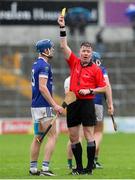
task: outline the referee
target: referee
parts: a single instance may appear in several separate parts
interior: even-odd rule
[[[95,154],[96,145],[94,138],[94,127],[96,123],[95,107],[93,102],[94,94],[97,93],[102,93],[106,91],[106,84],[102,73],[100,68],[96,65],[92,63],[92,48],[90,42],[82,42],[79,53],[80,57],[79,58],[75,55],[67,44],[66,31],[65,26],[65,22],[64,18],[61,14],[58,18],[58,23],[60,27],[60,43],[63,53],[68,64],[70,69],[70,74],[71,78],[70,85],[70,90],[76,94],[77,100],[73,103],[70,104],[67,108],[67,124],[69,131],[69,136],[71,143],[71,147],[75,158],[76,164],[76,169],[73,169],[71,173],[74,175],[85,174],[92,174],[92,170]],[[87,142],[87,157],[88,161],[85,169],[83,168],[82,157],[82,147],[79,141],[79,130],[82,123],[84,135]]]

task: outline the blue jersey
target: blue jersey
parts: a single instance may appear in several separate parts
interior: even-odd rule
[[[102,93],[100,94],[96,94],[95,98],[94,99],[94,103],[97,104],[102,105],[103,103],[104,94]],[[102,70],[103,76],[108,76],[106,68],[102,66],[100,66],[101,70]]]
[[[32,78],[31,77],[32,81],[32,105],[30,106],[35,107],[50,107],[50,105],[42,95],[39,89],[39,77],[43,77],[47,78],[47,87],[51,95],[52,93],[52,83],[53,85],[52,73],[50,64],[47,63],[44,58],[39,57],[33,64],[32,69],[32,74],[31,72]]]

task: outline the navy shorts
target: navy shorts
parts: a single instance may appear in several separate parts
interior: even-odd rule
[[[81,124],[84,126],[92,126],[96,125],[96,121],[95,106],[93,100],[94,99],[79,99],[77,100],[69,105],[68,104],[67,111],[67,126],[70,127],[74,127]]]

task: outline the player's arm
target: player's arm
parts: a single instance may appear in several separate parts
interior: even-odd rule
[[[66,30],[64,16],[62,15],[61,14],[58,18],[58,23],[60,27],[60,45],[61,47],[63,52],[66,59],[70,59],[69,58],[71,54],[71,50],[67,43]]]
[[[39,77],[39,89],[42,95],[49,103],[54,109],[56,112],[62,113],[63,110],[61,106],[57,105],[57,104],[52,97],[47,87],[47,78],[41,77]]]
[[[107,105],[108,107],[108,114],[111,115],[114,113],[113,101],[112,96],[112,90],[111,85],[109,79],[109,77],[107,76],[103,77],[105,78],[105,81],[107,85],[106,92],[105,91]]]

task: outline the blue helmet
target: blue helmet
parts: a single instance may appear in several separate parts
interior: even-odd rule
[[[51,49],[54,45],[52,41],[48,39],[43,39],[45,40],[41,40],[36,43],[36,49],[38,53],[42,53],[45,51],[43,50]]]
[[[93,51],[92,55],[92,59],[95,63],[97,59],[101,61],[101,57],[100,53]]]

